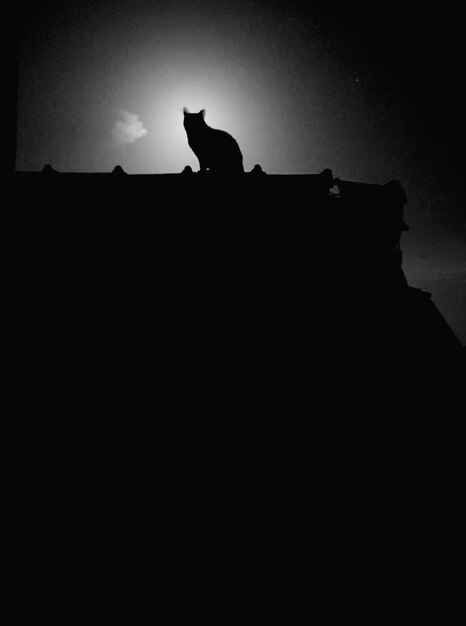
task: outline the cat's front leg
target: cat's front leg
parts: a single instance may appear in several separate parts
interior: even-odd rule
[[[200,173],[207,173],[207,165],[205,161],[200,159],[199,161],[200,169]]]

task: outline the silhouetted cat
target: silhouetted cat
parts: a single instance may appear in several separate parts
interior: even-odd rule
[[[201,173],[209,170],[214,173],[244,173],[243,158],[237,142],[231,135],[224,131],[211,128],[205,123],[205,110],[202,110],[198,113],[191,113],[184,107],[184,126],[186,130],[189,145],[199,160]]]

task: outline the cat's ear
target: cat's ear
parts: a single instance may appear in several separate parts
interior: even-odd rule
[[[186,116],[189,112],[187,108],[185,106],[183,109],[184,116]]]
[[[206,112],[205,110],[206,109],[202,109],[199,113],[199,115],[201,115],[204,120]]]

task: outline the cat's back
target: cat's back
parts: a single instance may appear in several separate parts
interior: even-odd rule
[[[216,160],[220,164],[243,170],[243,156],[241,150],[237,141],[231,134],[224,130],[211,128],[209,133],[210,135],[211,149]]]

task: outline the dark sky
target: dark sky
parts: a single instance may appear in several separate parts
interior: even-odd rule
[[[197,170],[198,162],[188,148],[182,122],[182,107],[195,111],[205,107],[207,124],[233,133],[241,146],[247,171],[257,162],[269,173],[317,173],[328,167],[341,179],[380,183],[398,178],[409,195],[405,218],[411,230],[403,235],[404,267],[410,285],[426,289],[460,340],[466,345],[466,238],[463,160],[459,155],[464,135],[463,69],[460,58],[462,20],[458,3],[347,3],[243,0],[225,1],[66,0],[21,6],[19,61],[17,163],[18,170],[40,170],[46,162],[63,171],[108,171],[120,163],[127,172],[179,172],[187,163]]]

